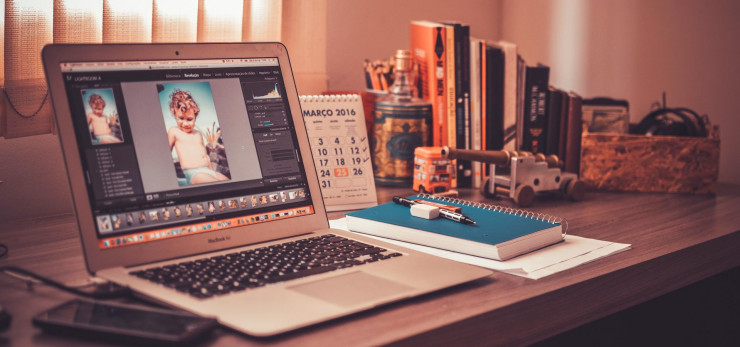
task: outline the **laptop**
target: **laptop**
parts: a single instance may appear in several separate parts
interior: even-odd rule
[[[223,325],[253,336],[270,336],[488,276],[491,271],[424,254],[340,230],[330,230],[286,47],[279,43],[48,45],[42,54],[88,272],[129,288],[146,299],[216,319]]]

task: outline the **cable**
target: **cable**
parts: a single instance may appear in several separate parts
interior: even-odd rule
[[[26,280],[29,285],[35,280],[58,289],[80,296],[96,299],[108,299],[117,298],[130,295],[130,291],[128,288],[120,286],[110,282],[106,284],[97,287],[91,292],[82,291],[76,287],[69,286],[55,281],[46,277],[37,274],[28,270],[13,266],[0,267],[0,271],[15,278]],[[25,279],[19,276],[27,277]],[[84,287],[84,285],[79,287]]]
[[[47,90],[40,105],[37,109],[36,111],[29,115],[21,113],[16,107],[7,91],[7,89],[3,89],[3,92],[8,101],[8,103],[11,107],[13,111],[21,117],[23,118],[30,119],[35,117],[41,111],[49,96],[49,92],[47,88]]]
[[[632,133],[637,134],[642,134],[650,136],[655,135],[686,136],[699,137],[707,137],[709,120],[706,115],[700,116],[694,111],[685,107],[669,108],[666,105],[666,93],[663,91],[662,100],[662,104],[658,101],[652,104],[650,112],[632,129]]]

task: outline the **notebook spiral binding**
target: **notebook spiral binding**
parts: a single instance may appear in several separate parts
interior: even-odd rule
[[[338,101],[336,102],[343,101],[350,101],[359,100],[360,96],[357,94],[337,94],[333,95],[302,95],[299,97],[301,102],[310,102],[331,101],[331,102]]]
[[[418,197],[459,204],[464,206],[468,206],[501,212],[511,214],[555,224],[559,223],[563,224],[563,239],[567,235],[568,223],[564,218],[542,213],[537,213],[530,211],[503,206],[498,205],[488,204],[455,198],[430,195],[431,194],[418,194]]]

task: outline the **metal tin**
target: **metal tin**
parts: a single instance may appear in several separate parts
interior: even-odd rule
[[[411,103],[406,104],[383,100],[375,103],[375,115],[373,149],[373,170],[376,184],[403,186],[411,186],[413,173],[413,165],[414,151],[416,147],[429,145],[429,128],[431,124],[431,105]]]

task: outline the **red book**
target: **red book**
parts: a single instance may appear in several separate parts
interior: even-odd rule
[[[447,98],[446,73],[447,52],[446,51],[447,43],[445,25],[428,21],[411,21],[410,26],[410,44],[413,62],[419,67],[419,81],[417,85],[419,96],[423,99],[431,102],[433,111],[432,142],[433,146],[441,146],[448,145]]]

